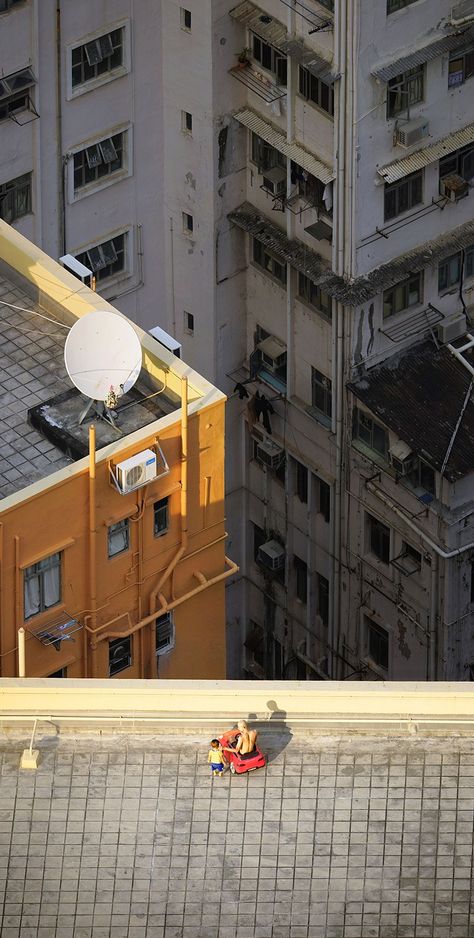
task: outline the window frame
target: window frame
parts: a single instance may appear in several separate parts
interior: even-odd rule
[[[192,11],[184,7],[180,7],[180,28],[184,31],[190,33],[192,29]]]
[[[366,511],[367,538],[366,547],[366,552],[386,566],[390,565],[391,545],[391,528],[377,517]]]
[[[117,183],[122,180],[131,176],[133,172],[133,134],[131,125],[127,124],[114,129],[114,132],[103,133],[79,144],[71,149],[68,154],[68,201],[72,204],[90,195]],[[121,167],[86,182],[78,188],[75,187],[75,165],[76,157],[90,149],[98,147],[102,144],[119,136],[122,138],[121,153],[122,163]],[[84,157],[87,163],[87,156]]]
[[[296,555],[294,553],[293,558],[293,562],[295,589],[295,596],[298,601],[304,605],[307,605],[308,599],[308,566],[306,562]]]
[[[470,184],[474,179],[474,142],[452,152],[439,160],[439,179],[441,181],[445,177],[452,174],[458,175]],[[473,163],[473,170],[471,175],[466,175],[464,164],[469,156]]]
[[[133,256],[132,233],[132,229],[125,229],[113,233],[109,239],[92,243],[78,251],[72,252],[76,259],[92,270],[93,274],[96,279],[97,289],[101,288],[105,289],[120,280],[128,279],[131,275],[130,263]],[[89,252],[99,249],[103,249],[104,245],[108,245],[112,242],[123,238],[122,245],[119,247],[120,253],[123,257],[123,267],[106,275],[100,276],[101,271],[113,266],[113,264],[108,264],[96,269],[88,256]],[[117,252],[114,244],[114,249],[117,254]]]
[[[194,216],[190,213],[182,210],[182,233],[187,237],[193,237],[195,233],[194,230]]]
[[[108,665],[109,677],[113,677],[132,666],[133,662],[133,639],[131,635],[124,638],[109,639],[108,646],[108,650],[109,660]],[[113,663],[111,659],[115,648],[119,648],[121,644],[124,644],[128,642],[128,656],[127,663],[112,670]]]
[[[195,329],[195,315],[187,310],[183,310],[183,323],[184,332],[189,335],[193,336]]]
[[[298,89],[297,94],[303,100],[316,107],[323,113],[334,120],[334,89],[333,85],[323,81],[303,66],[299,64],[298,69]],[[323,100],[326,97],[327,92],[327,107]]]
[[[11,119],[14,119],[14,115],[31,109],[37,117],[38,115],[32,103],[30,108],[32,90],[36,87],[37,81],[30,65],[25,67],[0,78],[0,84],[10,93],[3,96],[0,105],[0,122]],[[17,90],[11,87],[11,82],[17,80],[20,76],[24,76],[24,85]]]
[[[154,538],[161,537],[169,531],[169,495],[155,501],[153,505],[153,534]],[[166,523],[165,527],[160,527],[157,530],[157,512],[163,512],[163,509]]]
[[[275,147],[267,142],[254,131],[250,131],[250,161],[257,167],[258,175],[263,175],[270,170],[280,166],[286,169],[287,165],[287,157]]]
[[[32,191],[33,173],[29,172],[19,176],[0,184],[0,218],[10,224],[27,215],[32,213]],[[2,207],[4,201],[8,202],[9,198],[14,204],[11,218],[5,217]],[[26,207],[24,211],[18,211],[19,197],[19,192],[26,190]]]
[[[287,87],[288,56],[271,43],[250,30],[249,37],[252,58],[260,67],[273,76],[276,84],[282,87]],[[265,58],[267,58],[267,64],[263,63]],[[265,53],[264,48],[270,51]],[[260,46],[260,51],[258,51],[258,46]]]
[[[416,2],[418,0],[387,0],[387,16],[391,15],[401,10],[406,8]]]
[[[412,173],[393,183],[384,185],[384,221],[389,222],[411,211],[417,206],[423,204],[424,198],[424,170],[420,169]],[[387,198],[393,195],[395,196],[395,211],[392,213],[387,211]],[[406,195],[406,205],[403,205],[402,198]],[[420,190],[418,199],[417,185]]]
[[[10,12],[10,10],[18,4],[26,2],[26,0],[2,0],[0,1],[6,5],[2,8],[0,5],[0,15],[2,15]]]
[[[128,552],[130,549],[131,543],[130,532],[130,520],[128,516],[107,526],[107,556],[109,560]],[[118,535],[124,533],[125,546],[111,552],[111,536]]]
[[[332,297],[324,291],[308,277],[298,270],[297,296],[299,300],[309,306],[314,310],[325,320],[329,323],[332,323],[333,315],[333,310]],[[323,296],[327,299],[328,303],[325,308],[324,303],[321,302]]]
[[[320,617],[324,627],[328,628],[329,622],[330,596],[330,586],[329,581],[325,576],[318,572],[316,574],[316,612]]]
[[[252,237],[251,242],[251,256],[253,265],[280,285],[286,288],[287,282],[287,264],[280,261],[271,251],[270,252],[258,238]],[[262,255],[258,259],[256,255]],[[267,257],[267,263],[264,262]]]
[[[383,292],[382,301],[382,316],[384,322],[392,317],[409,311],[423,304],[424,286],[424,271],[420,271],[411,274],[403,280],[395,284]],[[416,299],[410,300],[410,296],[415,292],[418,294]],[[392,307],[391,312],[386,312],[386,307],[390,303]],[[414,285],[417,280],[418,283],[416,289]]]
[[[155,655],[157,659],[163,655],[166,654],[174,648],[176,643],[176,633],[174,615],[173,611],[169,611],[161,616],[157,616],[155,620]],[[165,620],[169,627],[169,638],[166,645],[158,645],[158,631],[159,627],[165,624]]]
[[[423,102],[425,98],[426,70],[425,62],[402,73],[389,80],[387,84],[387,120],[395,119],[401,114],[413,106]],[[412,87],[416,90],[418,84],[418,89],[419,97],[410,97],[410,90]],[[396,105],[396,97],[400,97],[400,106]]]
[[[354,405],[353,414],[353,419],[352,440],[361,443],[375,454],[387,461],[388,457],[389,443],[389,435],[387,430],[367,412]],[[375,437],[373,432],[383,434],[383,442],[384,446],[383,451],[378,447],[374,446]],[[366,436],[361,435],[361,417],[366,423]]]
[[[456,50],[452,51],[449,56],[448,67],[448,90],[459,87],[471,78],[474,77],[474,45],[466,49],[456,52]],[[462,60],[463,65],[461,69],[456,71],[451,71],[451,64]],[[466,60],[468,56],[472,56],[472,70],[467,75]],[[450,82],[450,75],[458,75],[461,74],[461,80],[454,80]]]
[[[130,53],[130,20],[122,19],[114,23],[111,23],[105,31],[103,26],[80,40],[75,40],[66,46],[66,71],[67,75],[66,86],[66,99],[70,100],[94,90],[129,73],[131,60]],[[72,76],[72,66],[73,52],[77,49],[81,48],[120,29],[122,32],[122,63],[111,70],[98,75],[82,83],[73,85]]]
[[[302,504],[308,504],[309,490],[309,469],[305,465],[295,458],[291,457],[293,472],[293,492]]]
[[[35,617],[44,613],[57,606],[61,605],[62,601],[63,587],[63,551],[60,550],[45,556],[27,567],[23,568],[23,615],[24,621],[29,621]],[[44,574],[51,570],[58,569],[58,598],[51,603],[47,604],[45,597],[45,593]],[[36,578],[39,580],[39,610],[26,615],[27,608],[26,595],[26,590],[27,582]],[[48,566],[41,566],[56,558],[58,560]]]
[[[331,485],[317,475],[315,475],[316,489],[316,510],[324,519],[325,523],[330,523],[331,517]]]
[[[390,632],[373,620],[370,616],[364,615],[366,651],[366,657],[368,661],[383,671],[388,673],[390,660]],[[382,641],[385,646],[382,649]],[[380,654],[381,647],[383,653]]]
[[[332,402],[332,380],[313,366],[311,366],[311,409],[315,417],[325,425],[330,427],[332,424],[332,415],[333,411]],[[316,402],[319,394],[322,394],[322,402],[323,406],[321,408]]]

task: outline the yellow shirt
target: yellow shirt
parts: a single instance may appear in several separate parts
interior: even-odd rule
[[[215,749],[213,748],[210,749],[208,755],[208,763],[218,764],[223,763],[224,759],[223,758],[223,751],[221,746]]]

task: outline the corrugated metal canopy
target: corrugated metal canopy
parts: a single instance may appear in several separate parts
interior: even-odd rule
[[[292,37],[286,40],[280,47],[283,52],[292,57],[301,65],[314,75],[327,83],[333,83],[338,76],[333,70],[332,63],[310,48],[301,39]]]
[[[335,177],[332,169],[297,143],[288,143],[284,134],[281,130],[266,121],[250,108],[245,108],[233,115],[237,121],[255,133],[280,152],[327,185]]]
[[[462,31],[447,35],[435,34],[426,44],[408,53],[404,50],[404,54],[376,66],[372,71],[372,76],[382,81],[387,82],[391,79],[410,69],[434,59],[448,51],[462,48],[468,43],[474,40],[474,26]]]
[[[262,9],[247,0],[242,0],[244,1],[230,11],[230,16],[276,47],[280,48],[282,43],[287,39],[287,31],[285,26]]]
[[[474,142],[474,123],[471,123],[464,128],[443,138],[439,141],[378,169],[378,173],[386,183],[393,183],[415,171],[423,168],[462,147]]]

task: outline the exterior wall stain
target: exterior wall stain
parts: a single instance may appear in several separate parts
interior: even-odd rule
[[[408,660],[411,655],[411,651],[407,642],[406,641],[406,637],[407,629],[399,619],[397,623],[398,629],[398,647],[401,654],[404,658]]]

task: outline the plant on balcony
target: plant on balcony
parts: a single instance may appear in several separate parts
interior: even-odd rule
[[[240,52],[236,54],[237,56],[237,63],[238,67],[246,67],[250,62],[251,49],[248,47],[244,47]]]

